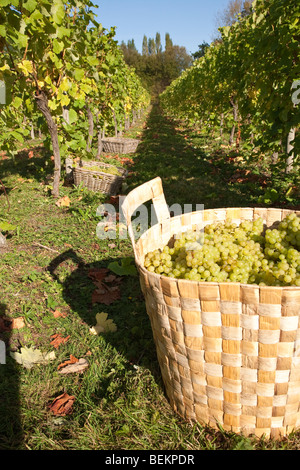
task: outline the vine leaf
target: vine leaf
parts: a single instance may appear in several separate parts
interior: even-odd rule
[[[109,332],[113,332],[117,331],[117,327],[113,321],[114,320],[108,319],[108,314],[104,312],[103,312],[96,314],[96,324],[94,327],[90,328],[90,332],[95,335],[97,335],[101,333]]]
[[[134,264],[131,263],[133,263],[133,259],[132,257],[128,257],[122,259],[120,264],[116,261],[110,263],[108,266],[109,269],[116,274],[121,276],[125,275],[129,275],[136,276],[137,274],[137,270]]]
[[[51,360],[55,359],[55,352],[51,352],[46,354],[42,353],[40,350],[32,348],[23,347],[19,352],[11,352],[10,354],[12,358],[16,360],[17,363],[23,365],[25,368],[30,369],[36,364],[44,364]]]

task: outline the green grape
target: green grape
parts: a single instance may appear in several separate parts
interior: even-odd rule
[[[161,250],[156,250],[146,255],[144,265],[149,271],[175,278],[185,279],[194,281],[237,282],[252,284],[281,286],[288,285],[300,286],[300,218],[295,213],[291,213],[278,224],[277,228],[264,230],[263,220],[259,218],[254,221],[245,220],[238,226],[229,220],[206,225],[203,231],[187,231],[176,236],[173,245],[167,245]]]

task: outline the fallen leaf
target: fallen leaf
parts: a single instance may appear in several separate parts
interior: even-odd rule
[[[67,365],[72,364],[78,362],[78,360],[75,356],[71,355],[70,354],[70,359],[66,361],[65,361],[58,366],[58,370]]]
[[[105,282],[111,283],[112,282],[118,283],[122,281],[122,278],[118,276],[117,276],[114,274],[110,274],[105,278]]]
[[[120,299],[121,295],[120,291],[118,286],[114,286],[110,287],[103,284],[98,288],[93,291],[92,296],[92,303],[102,303],[106,305],[109,305],[119,299]]]
[[[67,196],[65,196],[57,200],[56,205],[59,207],[68,207],[70,206],[70,202],[71,202],[69,197]]]
[[[121,297],[120,289],[118,285],[122,279],[114,275],[109,269],[105,268],[91,268],[88,273],[88,276],[92,279],[94,284],[95,284],[96,288],[92,294],[92,303],[103,303],[107,305],[112,303]],[[114,285],[110,284],[114,283]]]
[[[29,159],[33,158],[34,154],[32,150],[30,152],[29,150],[28,157]]]
[[[88,276],[92,279],[96,281],[99,281],[104,280],[110,271],[109,269],[105,268],[90,268],[88,272]]]
[[[53,400],[53,401],[49,407],[49,409],[54,413],[52,414],[57,415],[64,416],[69,414],[72,413],[72,408],[76,397],[68,395],[67,393],[63,393]]]
[[[95,335],[97,335],[101,333],[110,332],[115,332],[117,329],[117,327],[113,321],[114,320],[108,319],[108,314],[104,312],[103,312],[96,314],[96,324],[94,327],[90,328],[90,332]]]
[[[25,325],[24,319],[23,317],[13,318],[9,318],[3,317],[5,318],[0,318],[0,332],[9,331],[10,331],[13,329],[20,329],[24,327]]]
[[[50,343],[53,347],[57,349],[60,345],[66,343],[70,337],[70,335],[69,335],[66,337],[65,338],[63,337],[59,334],[55,334],[51,336],[52,341]]]
[[[88,366],[89,365],[87,360],[83,358],[80,358],[80,359],[73,363],[67,365],[62,368],[59,372],[61,374],[66,374],[78,372],[78,373],[82,373]]]
[[[14,329],[20,329],[24,327],[25,326],[25,322],[23,317],[17,317],[19,318],[14,318],[12,319],[12,323],[11,328]]]
[[[37,349],[24,347],[25,348],[21,348],[20,352],[11,352],[10,354],[12,358],[16,360],[17,363],[22,365],[28,369],[32,368],[36,364],[44,364],[51,360],[55,359],[55,353],[51,352],[46,354],[42,353],[41,351]]]
[[[64,319],[67,315],[67,313],[63,312],[63,313],[58,310],[56,310],[53,312],[53,316],[56,318],[63,317]]]

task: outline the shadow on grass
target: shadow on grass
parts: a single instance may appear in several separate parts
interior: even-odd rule
[[[47,268],[54,280],[61,283],[63,287],[63,298],[72,310],[90,327],[95,325],[96,314],[103,310],[117,326],[117,331],[105,334],[105,340],[132,365],[142,365],[148,368],[152,373],[157,382],[161,383],[160,375],[151,328],[150,321],[146,312],[144,300],[140,287],[138,276],[121,276],[120,281],[120,298],[108,305],[100,303],[92,303],[92,294],[96,287],[89,275],[90,270],[99,270],[114,261],[120,262],[119,258],[105,259],[105,266],[103,261],[86,264],[73,249],[69,249],[52,260]],[[68,261],[72,261],[74,268],[69,276],[62,283],[59,278],[59,268]],[[105,383],[99,384],[101,394],[105,394]]]
[[[51,153],[44,148],[43,145],[36,145],[31,147],[29,142],[29,148],[20,150],[13,159],[4,155],[0,156],[0,173],[1,177],[5,182],[5,178],[12,175],[18,175],[22,178],[34,179],[38,182],[41,182],[48,178],[53,176],[54,165],[50,158]],[[6,187],[7,194],[13,188]]]
[[[0,450],[17,450],[22,448],[23,438],[23,433],[20,416],[19,377],[18,364],[5,353],[5,363],[0,362]],[[5,352],[9,349],[10,337],[10,332],[9,329],[0,334],[0,339],[5,345]],[[5,304],[0,303],[0,319],[5,323],[6,312],[7,308]]]

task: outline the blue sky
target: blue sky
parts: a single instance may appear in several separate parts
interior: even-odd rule
[[[193,53],[198,49],[198,45],[205,41],[209,43],[212,41],[216,30],[216,17],[219,11],[223,11],[228,4],[228,0],[133,0],[93,0],[93,3],[99,7],[96,10],[98,22],[102,23],[103,27],[108,28],[112,26],[116,26],[116,38],[119,42],[134,39],[137,49],[141,52],[143,38],[144,34],[148,37],[155,38],[156,32],[161,34],[163,49],[165,33],[169,33],[174,45],[175,44],[186,47],[188,53]]]

